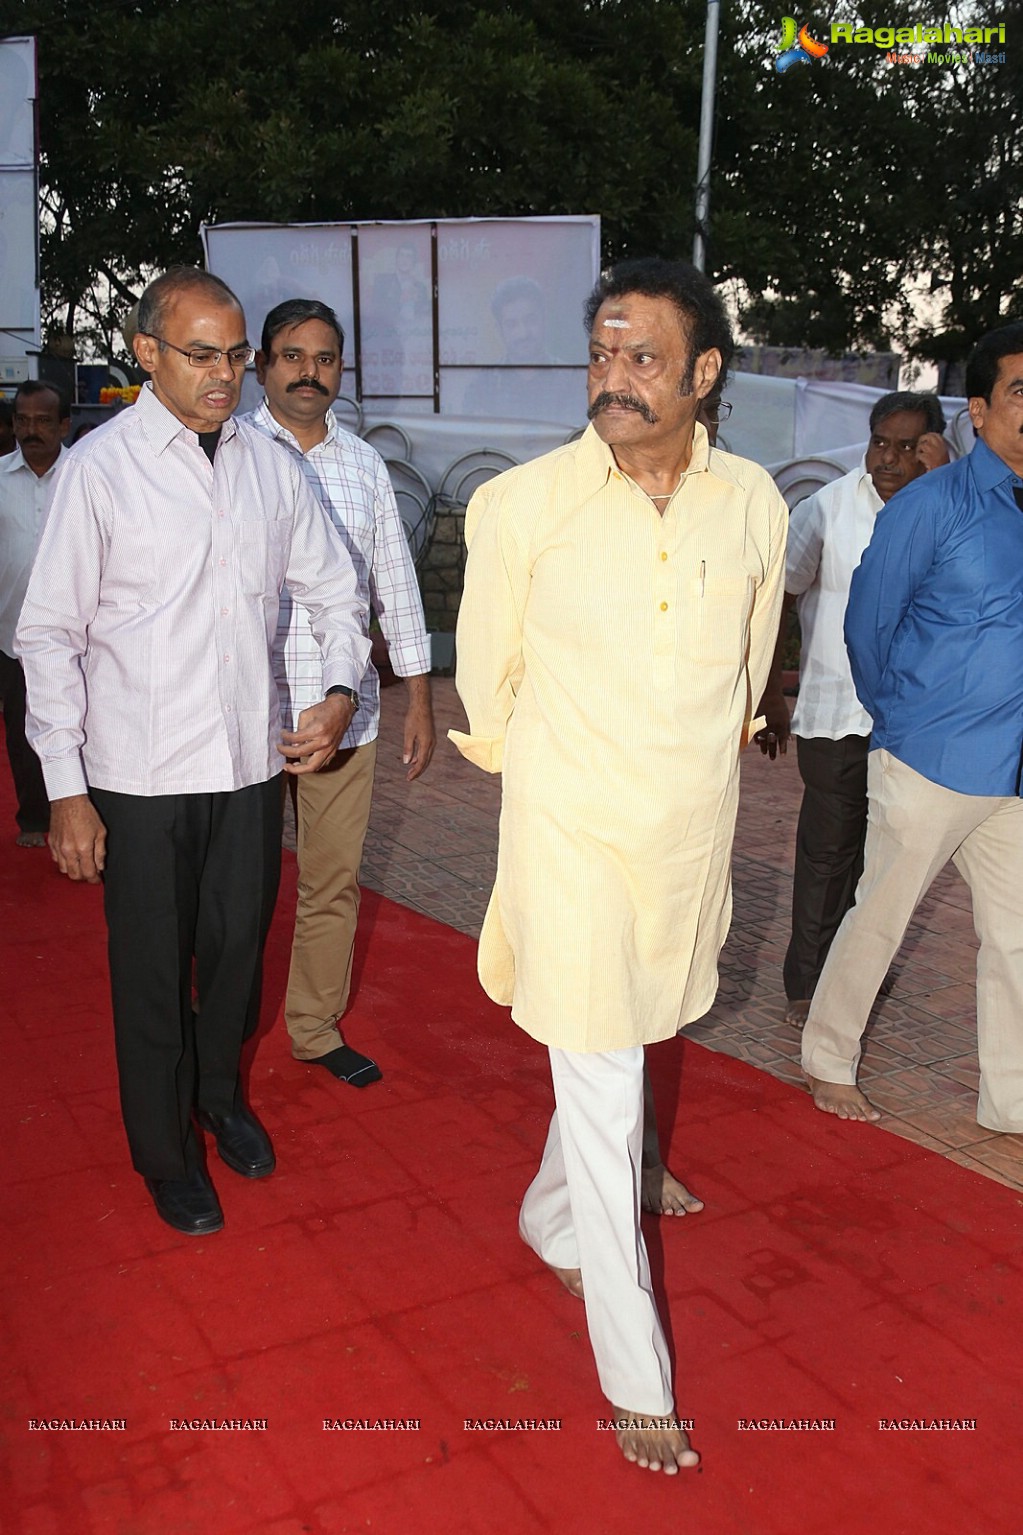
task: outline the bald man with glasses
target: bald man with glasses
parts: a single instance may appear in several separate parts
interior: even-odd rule
[[[182,1233],[204,1236],[224,1225],[220,1203],[207,1173],[200,1129],[211,1133],[222,1162],[245,1178],[265,1178],[276,1165],[270,1139],[243,1099],[239,1075],[240,1049],[257,1024],[263,948],[279,883],[282,772],[310,774],[331,759],[349,723],[369,652],[353,564],[298,470],[277,446],[232,417],[252,350],[238,300],[218,278],[190,268],[175,268],[154,281],[142,296],[134,352],[150,378],[136,404],[78,446],[57,488],[16,635],[28,686],[30,739],[40,758],[51,803],[51,856],[71,880],[103,881],[121,1105],[132,1158],[163,1220]],[[305,611],[321,650],[324,696],[282,734],[270,654],[284,587]]]

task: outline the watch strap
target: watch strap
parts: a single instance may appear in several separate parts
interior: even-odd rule
[[[349,698],[353,702],[354,709],[358,709],[360,705],[360,700],[358,694],[355,689],[344,685],[334,685],[326,690],[325,697],[329,697],[340,694]]]

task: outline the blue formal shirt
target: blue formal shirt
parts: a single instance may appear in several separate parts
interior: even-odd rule
[[[896,493],[877,516],[873,536],[853,577],[844,632],[857,694],[873,721],[872,748],[884,748],[931,781],[961,793],[997,796],[1019,796],[1023,745],[1023,515],[1012,493],[1022,480],[980,440],[969,456],[926,474]]]

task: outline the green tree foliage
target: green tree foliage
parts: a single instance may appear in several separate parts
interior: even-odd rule
[[[38,33],[43,184],[47,211],[42,253],[48,308],[73,326],[83,295],[100,273],[132,293],[144,268],[199,259],[198,226],[205,219],[324,220],[600,211],[612,248],[677,248],[691,241],[691,187],[700,82],[701,1],[632,0],[625,28],[623,6],[610,0],[530,0],[517,6],[449,0],[421,9],[396,0],[307,0],[301,7],[279,0],[228,0],[209,8],[182,0],[92,0],[86,8],[59,0],[26,0],[21,27]]]
[[[919,357],[954,360],[966,355],[976,337],[1009,317],[1023,316],[1023,9],[1018,0],[996,5],[911,6],[882,2],[833,12],[810,31],[827,41],[832,18],[868,27],[1006,23],[1004,65],[888,65],[884,48],[832,44],[827,59],[777,75],[763,50],[778,41],[778,15],[772,4],[746,4],[733,13],[733,39],[749,64],[761,60],[752,82],[739,71],[726,74],[719,118],[716,254],[719,274],[739,278],[752,296],[743,318],[756,340],[828,348],[902,345]],[[929,51],[900,45],[899,52]]]
[[[607,253],[690,253],[705,6],[698,0],[428,0],[416,7],[400,0],[223,0],[215,8],[178,0],[24,0],[0,25],[39,37],[45,311],[81,333],[92,314],[105,335],[139,290],[144,272],[176,260],[199,261],[198,224],[236,219],[288,221],[598,212]],[[748,295],[743,321],[756,339],[842,349],[912,343],[921,355],[958,356],[978,332],[1019,308],[1023,3],[1010,0],[998,10],[1016,40],[1005,65],[959,70],[887,66],[880,49],[833,48],[826,60],[779,75],[773,66],[780,19],[772,0],[723,0],[709,267]],[[924,278],[941,325],[908,297],[909,283]],[[901,23],[879,2],[866,24]]]

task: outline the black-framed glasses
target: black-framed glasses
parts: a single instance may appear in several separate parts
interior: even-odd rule
[[[160,345],[168,347],[186,357],[191,366],[204,369],[218,365],[223,357],[227,357],[232,369],[244,368],[254,360],[255,350],[251,345],[239,346],[226,351],[210,348],[200,348],[184,349],[152,333],[144,333],[157,340]]]
[[[733,406],[731,402],[723,400],[705,407],[704,412],[707,418],[714,424],[718,424],[728,419],[732,412]]]

